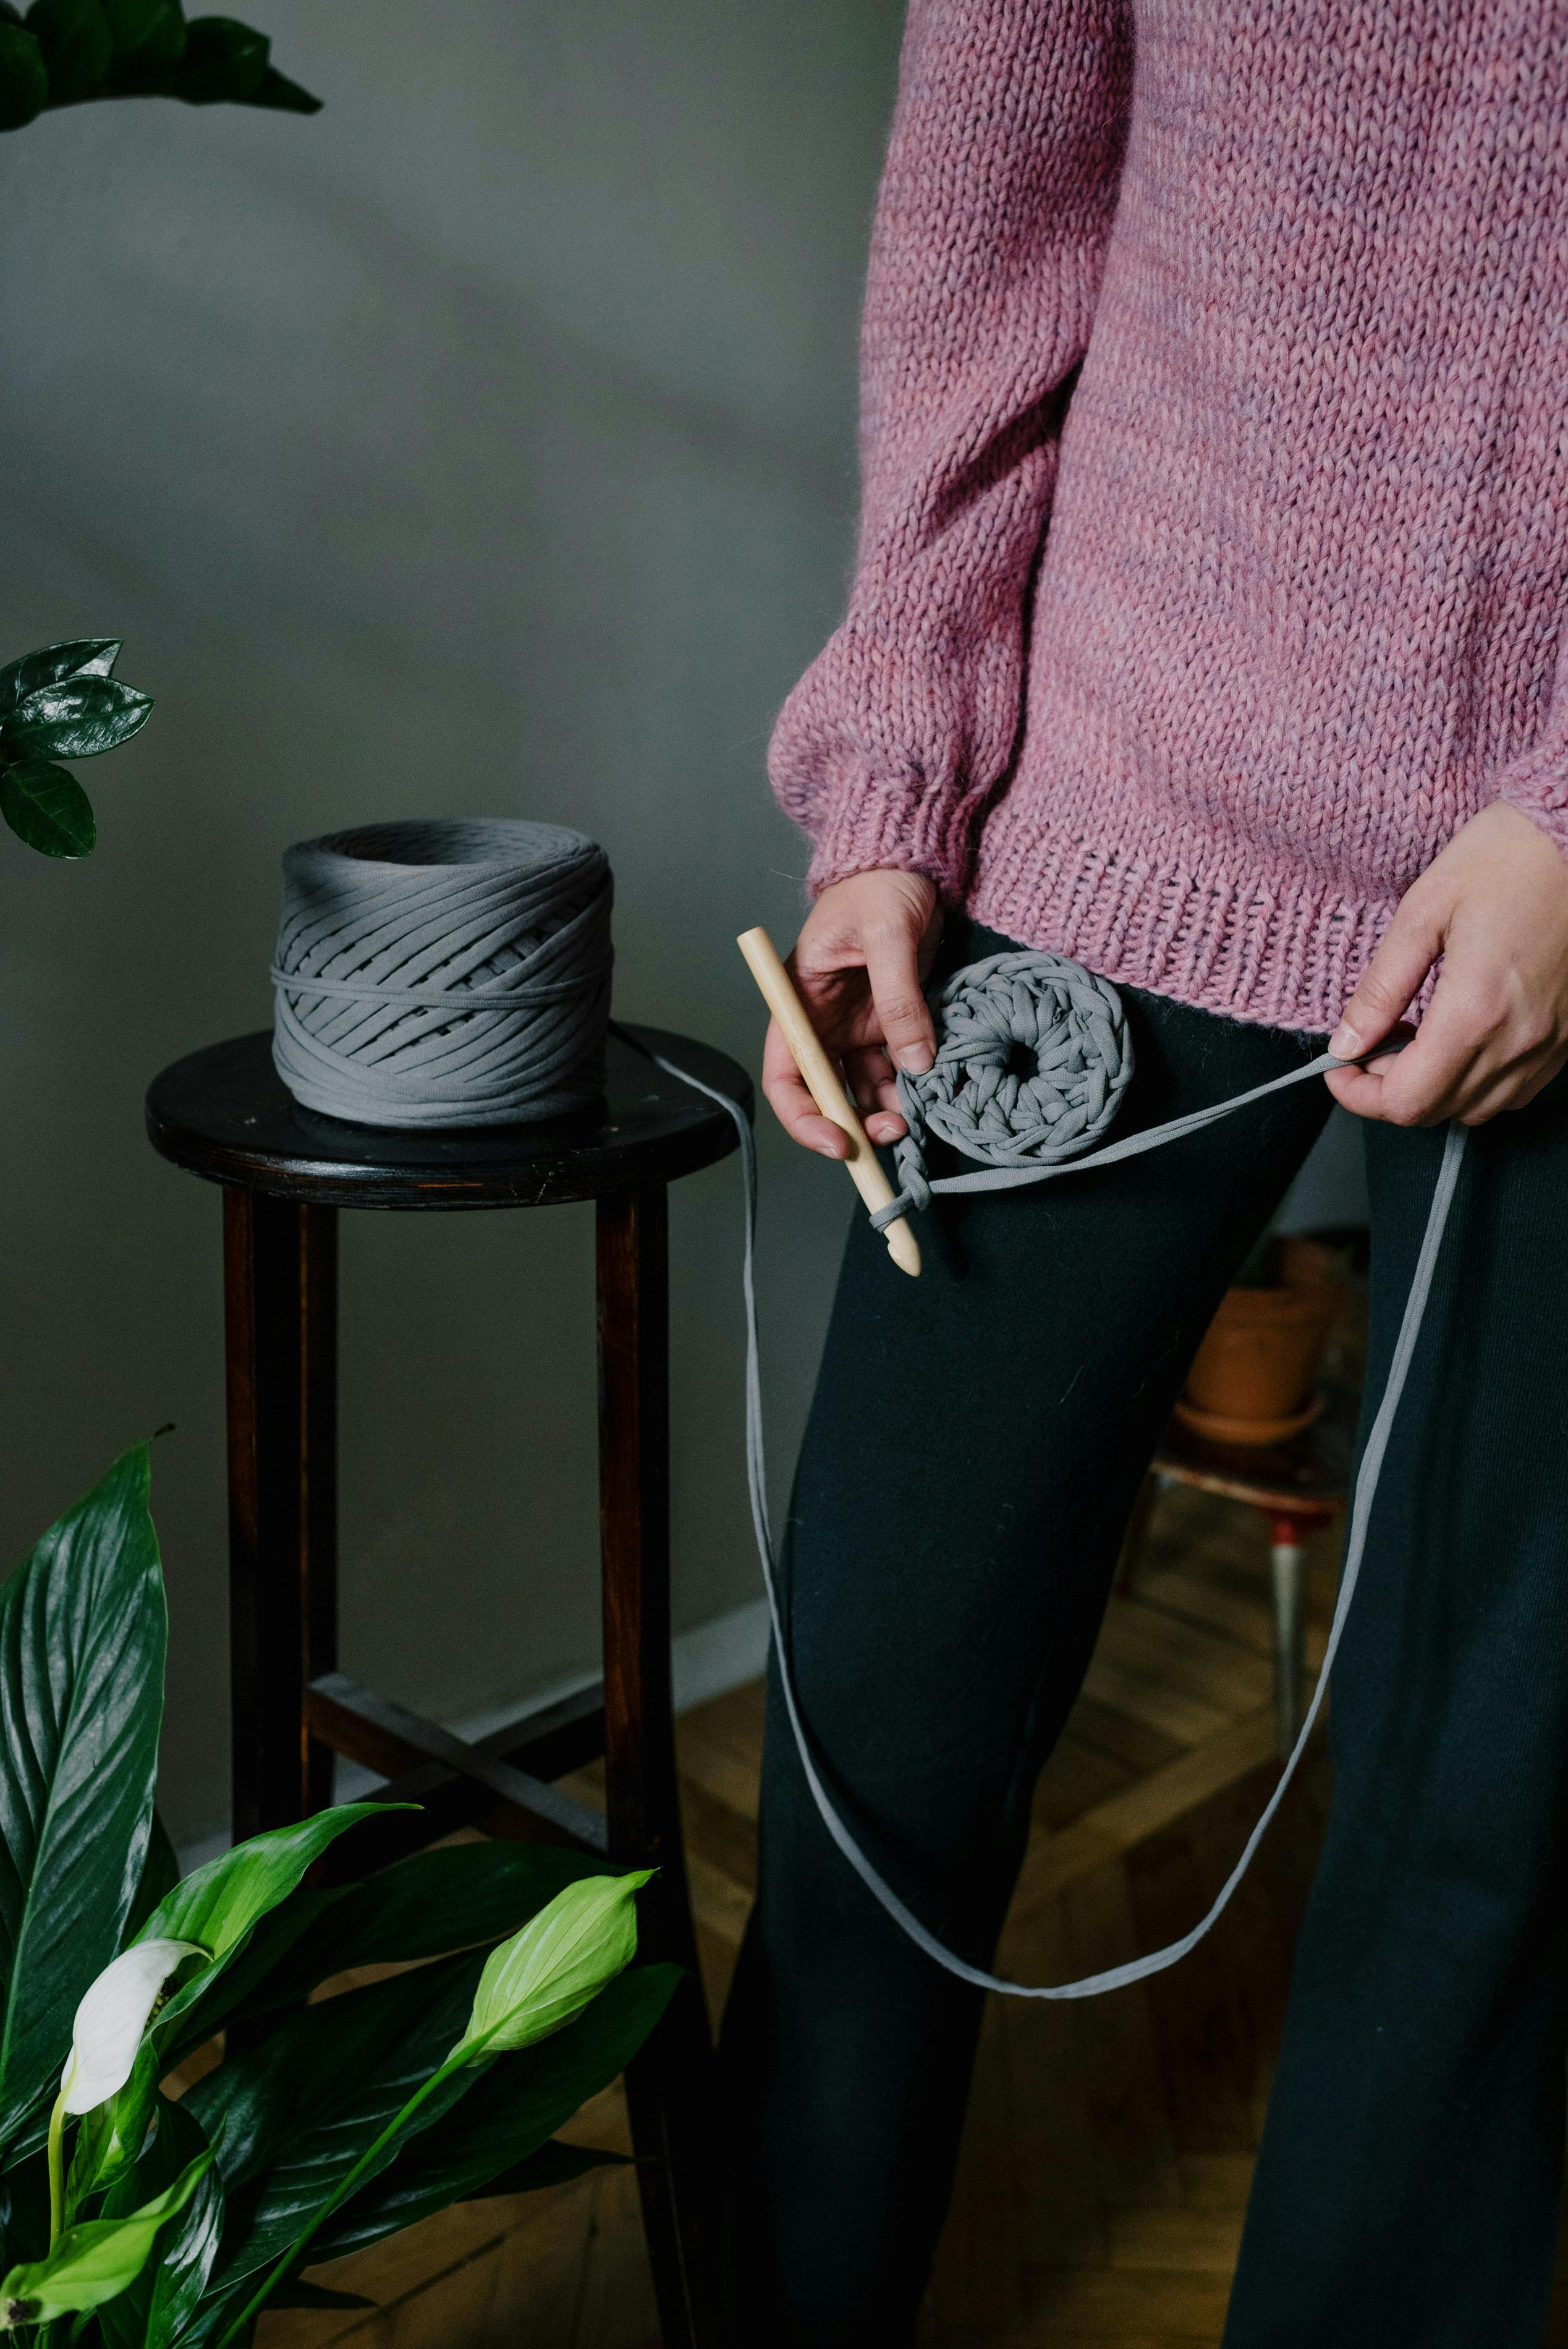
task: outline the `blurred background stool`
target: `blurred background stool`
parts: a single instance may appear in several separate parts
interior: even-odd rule
[[[1303,1718],[1305,1682],[1303,1629],[1306,1539],[1343,1513],[1348,1499],[1359,1395],[1351,1386],[1326,1382],[1321,1389],[1324,1409],[1311,1425],[1284,1443],[1266,1447],[1221,1445],[1203,1440],[1173,1418],[1165,1431],[1135,1506],[1122,1553],[1119,1587],[1131,1588],[1157,1495],[1163,1487],[1180,1485],[1237,1501],[1260,1511],[1270,1526],[1274,1688],[1278,1752],[1288,1756]]]
[[[389,1130],[351,1124],[302,1109],[276,1076],[265,1030],[206,1048],[167,1068],[147,1095],[148,1134],[167,1159],[223,1186],[234,1837],[295,1821],[333,1800],[334,1755],[348,1755],[385,1779],[374,1798],[421,1805],[356,1832],[356,1865],[376,1866],[466,1824],[493,1835],[544,1838],[656,1875],[639,1899],[641,1957],[675,1961],[688,1975],[625,2083],[665,2349],[703,2349],[717,2339],[713,2305],[711,2047],[688,1895],[675,1764],[670,1636],[666,1185],[736,1150],[731,1118],[612,1034],[603,1106],[552,1123],[459,1130]],[[336,1581],[336,1226],[340,1207],[425,1211],[519,1207],[596,1202],[603,1680],[470,1745],[338,1671]],[[710,1048],[656,1029],[628,1030],[749,1108],[752,1090],[742,1069]],[[553,1782],[602,1754],[605,1764],[605,1815],[568,1797]]]

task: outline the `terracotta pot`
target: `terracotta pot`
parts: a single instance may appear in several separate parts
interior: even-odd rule
[[[1289,1286],[1229,1288],[1202,1344],[1188,1378],[1183,1398],[1204,1419],[1230,1423],[1226,1441],[1274,1443],[1312,1414],[1309,1391],[1343,1293],[1336,1283],[1315,1280]]]

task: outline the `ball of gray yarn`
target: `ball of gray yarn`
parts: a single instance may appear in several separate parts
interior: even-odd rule
[[[283,909],[274,967],[274,1062],[284,1083],[302,1104],[339,1118],[385,1127],[473,1126],[546,1120],[588,1105],[603,1092],[604,1041],[610,1009],[612,877],[603,850],[570,828],[518,819],[419,819],[360,827],[291,846],[284,855]]]
[[[898,1075],[898,1102],[911,1131],[894,1152],[902,1185],[917,1207],[929,1204],[923,1162],[926,1135],[934,1133],[967,1156],[991,1166],[1045,1166],[1070,1160],[1088,1149],[1111,1123],[1132,1076],[1133,1056],[1123,1008],[1112,986],[1065,957],[1039,950],[995,954],[956,973],[933,999],[938,1039],[934,1066],[923,1076]]]

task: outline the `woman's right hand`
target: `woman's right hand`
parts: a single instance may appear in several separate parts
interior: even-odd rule
[[[830,1057],[838,1061],[872,1143],[891,1143],[907,1130],[897,1107],[894,1068],[922,1074],[934,1064],[935,1038],[932,1017],[922,990],[941,935],[942,916],[934,885],[918,874],[883,868],[852,875],[822,890],[787,961],[810,1018]],[[844,1159],[850,1144],[842,1130],[818,1111],[777,1021],[767,1031],[762,1089],[785,1131],[800,1144],[830,1158]]]

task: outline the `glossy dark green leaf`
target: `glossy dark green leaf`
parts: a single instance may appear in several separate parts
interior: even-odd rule
[[[232,17],[210,16],[190,20],[183,57],[169,85],[172,94],[191,104],[253,101],[267,68],[271,47],[268,37]]]
[[[39,688],[76,677],[109,675],[122,646],[119,640],[82,639],[66,640],[40,647],[0,668],[0,717],[9,712],[19,701]]]
[[[138,1937],[144,1924],[164,1897],[181,1879],[178,1856],[156,1807],[151,1823],[146,1858],[138,1889],[126,1922],[125,1939],[128,1943]]]
[[[36,2151],[24,2161],[10,2155],[0,2177],[0,2270],[22,2261],[41,2258],[48,2246],[50,2229],[49,2192],[46,2153],[41,2143]]]
[[[98,2316],[108,2349],[165,2349],[179,2338],[195,2310],[220,2243],[224,2205],[221,2175],[214,2165],[205,2171],[179,2220],[160,2240],[156,2255],[122,2295],[106,2304]],[[205,2134],[183,2105],[160,2095],[155,2133],[134,2171],[120,2179],[103,2206],[107,2217],[123,2217],[164,2189],[208,2147]]]
[[[45,760],[32,757],[0,768],[0,815],[24,843],[42,854],[60,859],[77,859],[90,853],[96,843],[96,825],[90,802],[72,774]]]
[[[615,2079],[648,2037],[682,1976],[673,1965],[634,1968],[609,1983],[578,2020],[550,2039],[497,2059],[465,2099],[431,2127],[411,2139],[380,2177],[355,2195],[311,2247],[312,2260],[340,2256],[484,2189],[506,2173],[513,2180],[503,2190],[521,2190],[521,2171],[586,2100]],[[558,2148],[542,2166],[537,2183],[559,2182],[562,2160],[576,2149]],[[590,2154],[583,2166],[609,2157]]]
[[[311,115],[322,110],[323,101],[269,65],[257,86],[245,102],[256,107]]]
[[[244,1949],[218,1981],[200,1975],[191,1985],[196,1994],[166,2041],[166,2061],[172,2064],[228,2021],[251,2019],[301,2002],[329,1977],[364,1964],[422,1959],[499,1940],[535,1913],[566,1884],[604,1870],[604,1864],[555,1847],[494,1843],[458,1846],[420,1853],[360,1882],[320,1890],[302,1884],[259,1924]]]
[[[338,1837],[366,1817],[384,1817],[384,1806],[362,1804],[339,1806],[293,1825],[258,1834],[193,1871],[167,1892],[137,1936],[138,1941],[163,1938],[194,1942],[210,1952],[210,1962],[173,1994],[158,2019],[159,2044],[167,2047],[172,2027],[238,1953],[258,1921],[293,1892],[308,1868]]]
[[[0,728],[0,744],[11,757],[88,758],[119,747],[143,726],[153,707],[151,698],[111,677],[70,679],[36,688],[17,704]]]
[[[454,1846],[417,1854],[357,1884],[314,1896],[315,1912],[246,2009],[255,2013],[304,1997],[332,1974],[368,1963],[412,1961],[495,1941],[513,1932],[572,1882],[610,1872],[603,1863],[552,1845],[494,1842]]]
[[[188,2093],[196,2117],[218,2147],[230,2205],[222,2248],[191,2342],[204,2341],[241,2307],[266,2271],[288,2251],[327,2198],[413,2095],[434,2073],[461,2033],[483,1960],[466,1954],[321,2002],[286,2021],[258,2045],[229,2057]],[[423,2106],[413,2126],[430,2127],[483,2075],[465,2067],[455,2072]],[[395,2158],[396,2140],[382,2159]]]
[[[0,131],[17,129],[31,121],[48,104],[48,75],[39,43],[31,32],[18,26],[0,21]]]
[[[109,28],[100,0],[32,0],[26,24],[37,37],[44,55],[51,105],[67,104],[86,98],[100,88],[108,78],[113,54]]]
[[[33,2321],[46,2324],[62,2315],[97,2309],[127,2289],[139,2275],[164,2225],[186,2208],[211,2164],[211,2152],[201,2153],[169,2189],[126,2217],[86,2221],[65,2230],[41,2261],[14,2267],[0,2281],[0,2301],[24,2302]]]
[[[0,2049],[0,2145],[9,2140],[65,2062],[76,2007],[88,1986],[115,1954],[146,1861],[161,1712],[167,1625],[158,1546],[149,1507],[149,1458],[145,1444],[128,1452],[77,1507],[48,1530],[0,1591],[0,1960],[7,2002]]]
[[[185,49],[186,26],[180,0],[102,0],[116,63],[134,59],[139,66],[161,72],[178,65]]]
[[[67,2188],[67,2216],[74,2216],[89,2194],[108,2189],[138,2162],[158,2105],[160,2067],[157,2051],[150,2041],[144,2041],[129,2078],[119,2091],[84,2115],[77,2121]]]

